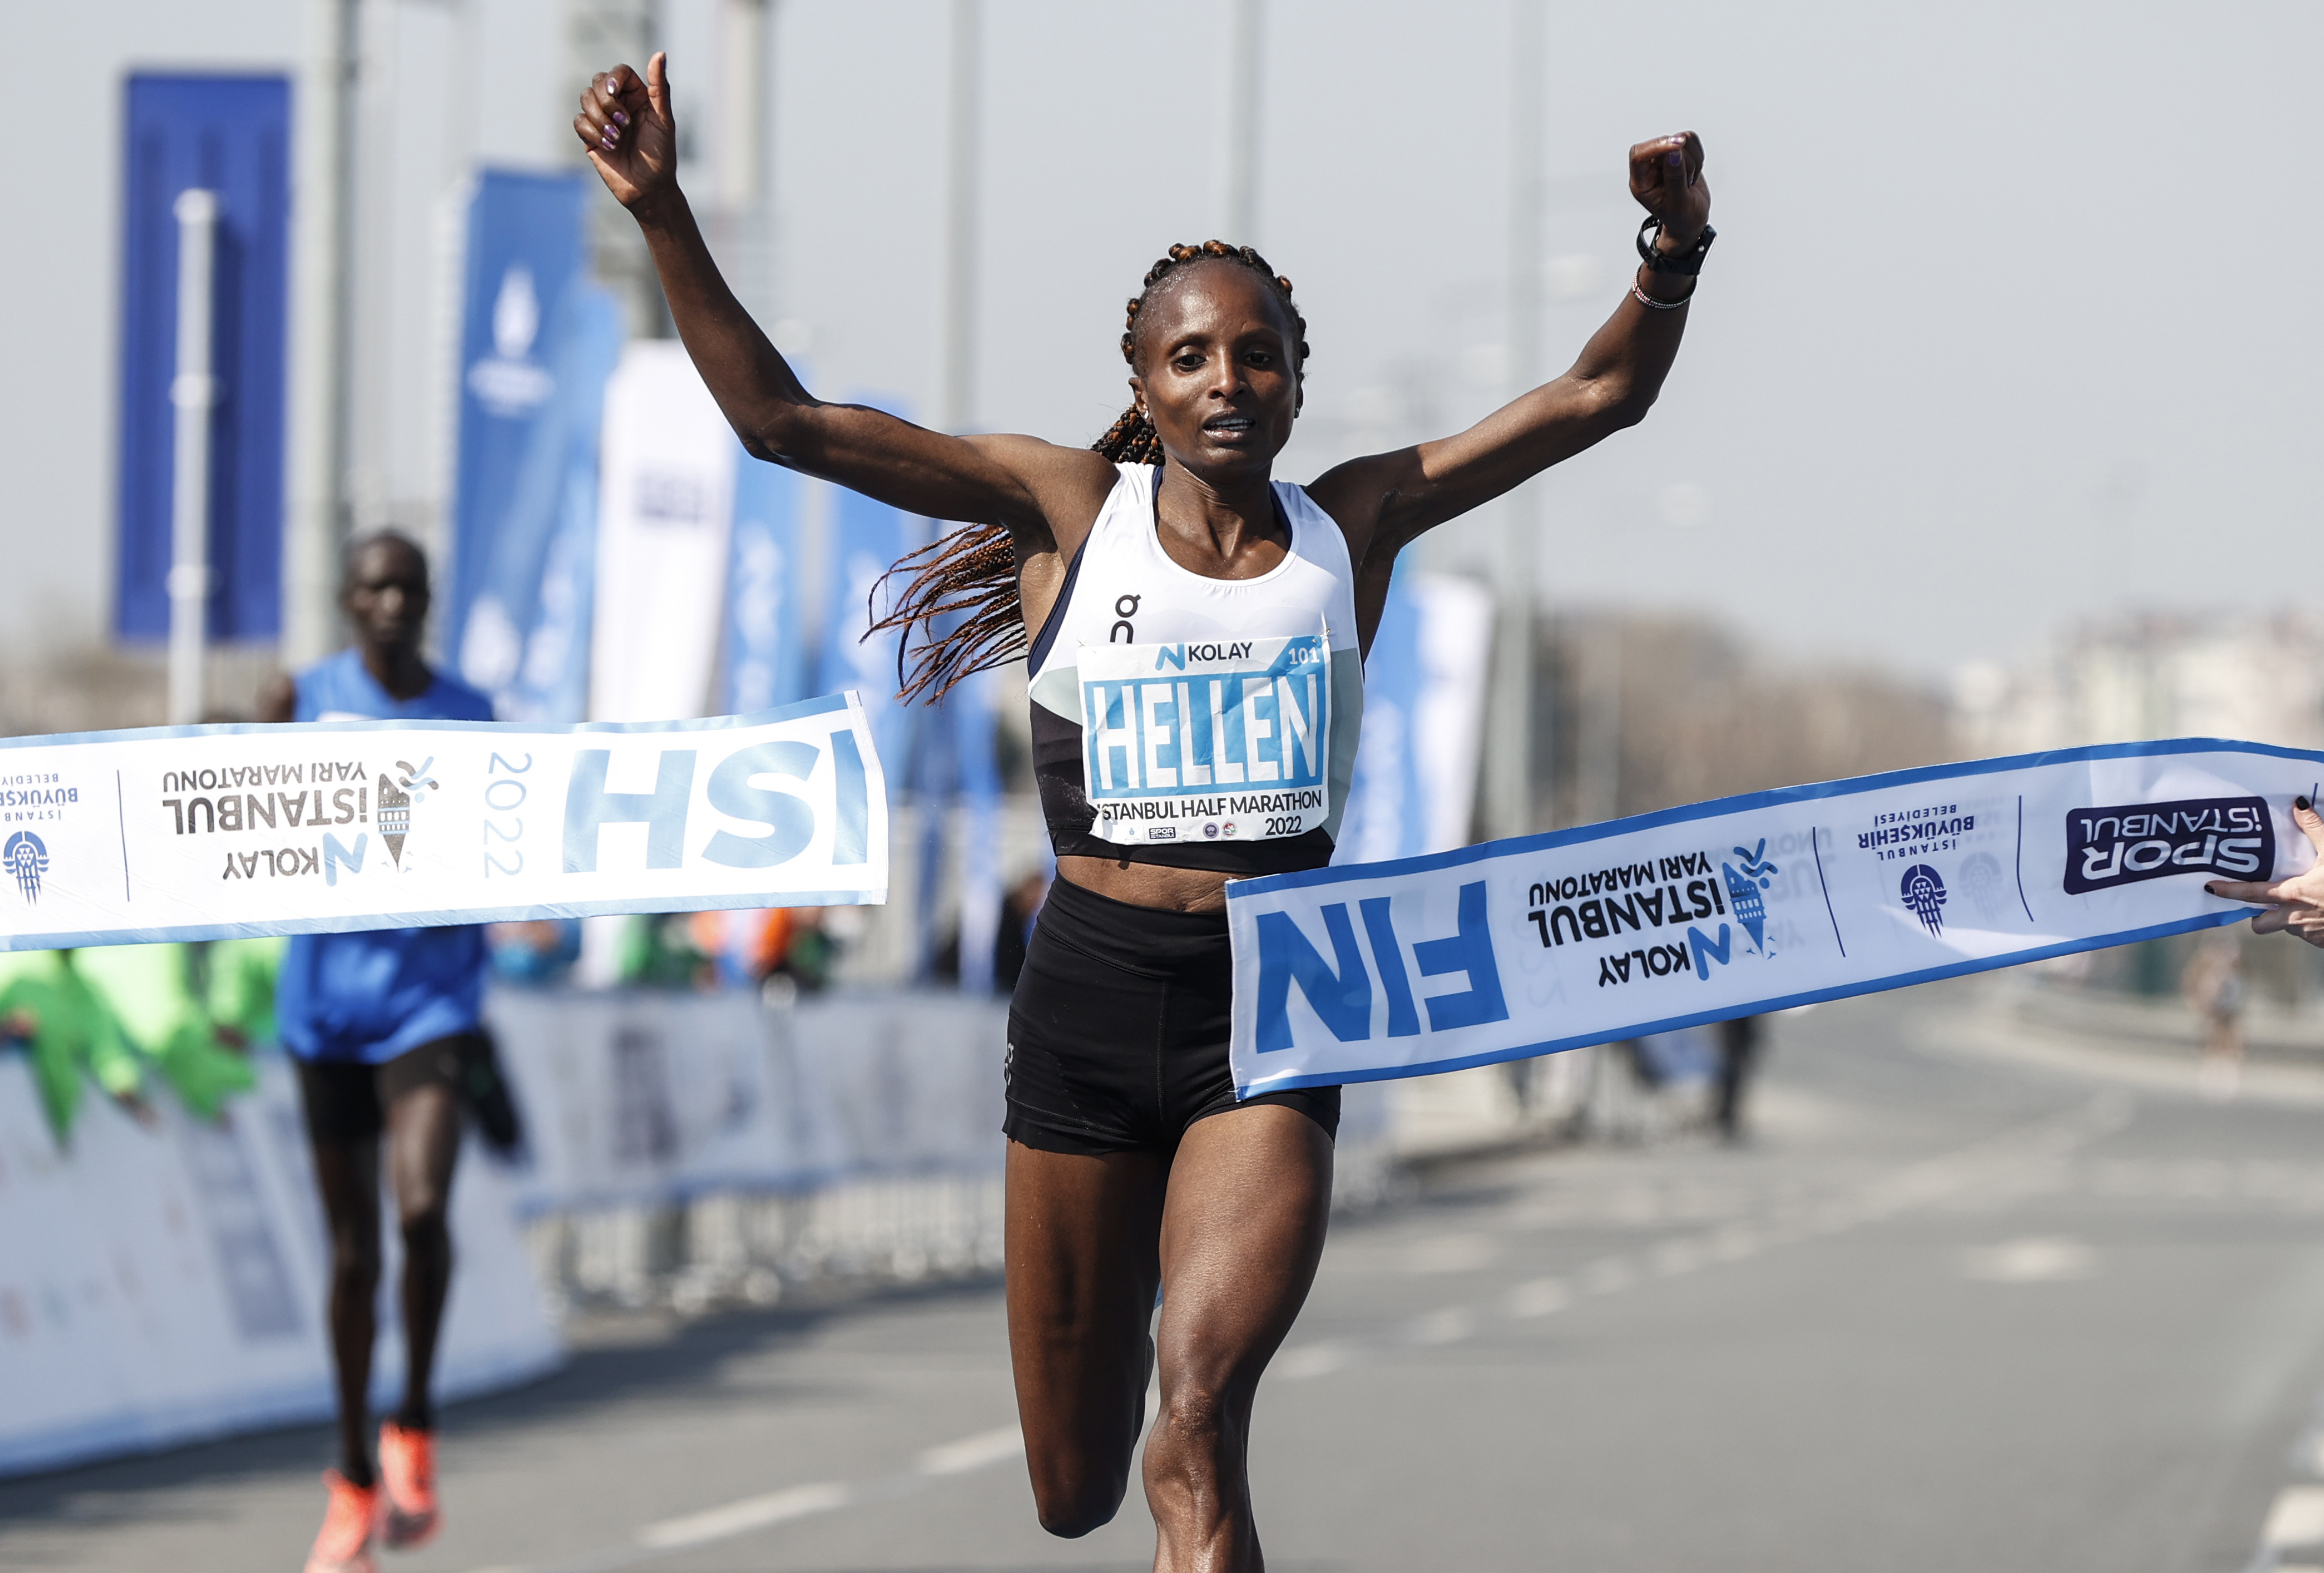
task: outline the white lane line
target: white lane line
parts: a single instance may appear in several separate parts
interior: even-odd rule
[[[842,1483],[825,1482],[794,1486],[647,1526],[637,1532],[636,1542],[642,1547],[660,1551],[692,1547],[841,1508],[856,1500],[856,1489]]]
[[[1585,1292],[1595,1294],[1610,1294],[1629,1287],[1638,1279],[1636,1268],[1626,1260],[1618,1257],[1604,1259],[1590,1263],[1582,1270],[1582,1280]]]
[[[1024,1455],[1020,1428],[1013,1423],[927,1450],[920,1457],[916,1467],[921,1475],[939,1477],[969,1472]]]
[[[2324,1543],[2324,1485],[2289,1485],[2280,1492],[2271,1508],[2262,1535],[2263,1549],[2272,1550]]]
[[[1549,1277],[1533,1281],[1517,1287],[1508,1297],[1508,1314],[1514,1318],[1529,1319],[1554,1313],[1572,1304],[1572,1291],[1561,1278]]]
[[[1464,1307],[1450,1307],[1433,1311],[1415,1319],[1406,1329],[1406,1341],[1419,1346],[1439,1346],[1468,1337],[1477,1330],[1477,1319],[1474,1312]]]
[[[1359,1357],[1360,1350],[1342,1341],[1332,1340],[1307,1345],[1284,1352],[1269,1367],[1269,1374],[1288,1381],[1304,1381],[1328,1374],[1353,1363]]]
[[[2044,1236],[2022,1238],[1963,1253],[1960,1264],[1961,1274],[1972,1280],[2005,1283],[2033,1283],[2076,1281],[2091,1277],[2096,1270],[2096,1254],[2084,1243],[2067,1238]]]
[[[1481,1234],[1462,1234],[1443,1236],[1417,1244],[1406,1254],[1406,1271],[1417,1274],[1452,1274],[1478,1271],[1490,1264],[1499,1254],[1498,1244]]]

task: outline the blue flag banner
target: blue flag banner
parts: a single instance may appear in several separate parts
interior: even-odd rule
[[[2218,926],[2251,915],[2252,907],[2206,894],[2206,879],[2284,879],[2307,869],[2315,854],[2289,818],[2294,796],[2319,794],[2324,754],[2209,739],[2179,739],[1959,763],[1730,798],[1626,819],[1412,858],[1231,882],[1226,888],[1235,970],[1231,1059],[1239,1095],[1458,1069]]]
[[[948,856],[956,848],[959,882],[957,923],[958,983],[964,991],[989,992],[993,985],[994,949],[1002,903],[1002,782],[995,748],[1001,685],[999,672],[985,671],[964,679],[917,719],[911,782],[922,814],[920,861],[923,896],[917,908],[919,930],[914,938],[919,972],[927,972],[938,951],[937,911],[932,900]]]
[[[531,422],[512,491],[496,522],[456,550],[456,560],[468,565],[475,588],[458,627],[457,661],[464,678],[493,697],[495,715],[512,720],[569,725],[586,715],[599,505],[599,431],[605,386],[621,353],[624,328],[620,305],[608,291],[584,282],[567,291],[552,337],[554,393],[541,418]]]
[[[1408,571],[1399,563],[1366,661],[1362,733],[1346,811],[1335,845],[1334,862],[1368,863],[1450,849],[1468,842],[1480,754],[1493,607],[1489,591],[1471,579]]]
[[[808,692],[799,579],[799,519],[802,483],[794,471],[739,457],[733,485],[725,646],[724,704],[731,713],[745,713],[792,702]]]
[[[995,747],[1001,689],[1001,674],[988,670],[964,680],[947,697],[945,707],[953,737],[962,816],[962,871],[960,930],[960,985],[964,991],[991,992],[995,983],[993,966],[1004,893],[1002,860],[1002,781]]]
[[[584,445],[593,489],[597,412],[621,335],[616,307],[585,277],[583,222],[586,174],[540,175],[487,169],[477,176],[467,211],[452,539],[446,626],[463,676],[493,695],[505,715],[529,713],[517,689],[540,616],[544,570],[564,517],[576,441]]]
[[[816,687],[853,689],[861,694],[882,756],[896,761],[908,760],[915,708],[897,703],[899,635],[890,632],[865,638],[871,622],[870,601],[879,579],[899,557],[926,540],[925,522],[854,491],[838,488],[824,622],[825,636]]]
[[[0,951],[635,912],[883,902],[887,893],[888,833],[884,778],[862,706],[845,693],[742,717],[551,727],[503,723],[378,721],[196,726],[1,740],[0,860]]]

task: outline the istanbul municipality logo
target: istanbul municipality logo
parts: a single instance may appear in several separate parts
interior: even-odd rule
[[[1905,871],[1900,884],[1900,897],[1905,906],[1915,914],[1932,935],[1941,935],[1942,930],[1941,911],[1949,898],[1942,879],[1932,865],[1916,863]]]
[[[0,850],[0,863],[5,863],[27,902],[37,902],[43,875],[49,868],[50,859],[44,843],[34,834],[27,830],[14,832]]]

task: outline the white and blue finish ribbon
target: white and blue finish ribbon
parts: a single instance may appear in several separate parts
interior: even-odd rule
[[[443,721],[364,721],[192,726],[0,740],[0,951],[628,912],[884,902],[889,872],[886,785],[860,699],[853,691],[740,717],[560,727]]]
[[[2206,879],[2282,879],[2306,870],[2315,855],[2289,816],[2295,795],[2317,795],[2324,754],[2232,741],[2183,738],[1967,763],[1734,797],[1630,819],[1412,858],[1231,882],[1227,889],[1235,969],[1231,1060],[1239,1094],[1424,1074],[1531,1056],[2226,924],[2254,909],[2205,893]]]

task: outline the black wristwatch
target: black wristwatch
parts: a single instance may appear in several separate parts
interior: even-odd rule
[[[1637,239],[1637,248],[1649,272],[1692,277],[1698,275],[1709,249],[1716,236],[1716,230],[1707,223],[1695,243],[1686,250],[1666,254],[1660,251],[1655,242],[1662,230],[1663,222],[1658,217],[1649,216],[1642,225]]]

